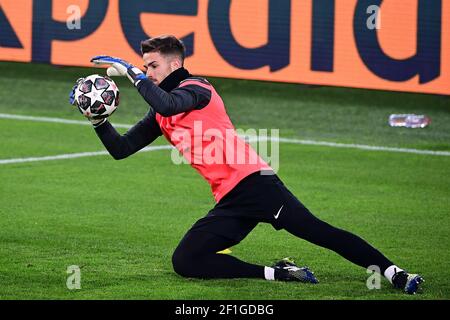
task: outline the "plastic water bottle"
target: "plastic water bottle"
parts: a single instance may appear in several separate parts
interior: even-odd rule
[[[391,114],[389,118],[389,125],[392,127],[396,127],[419,128],[423,128],[427,126],[431,123],[431,119],[428,117],[424,115],[408,114]]]

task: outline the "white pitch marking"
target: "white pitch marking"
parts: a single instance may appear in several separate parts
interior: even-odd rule
[[[427,155],[446,156],[450,156],[450,152],[446,151],[441,151],[423,150],[417,149],[399,148],[393,147],[375,146],[356,144],[349,144],[329,142],[323,141],[305,140],[285,138],[279,138],[277,139],[270,139],[271,141],[278,140],[281,142],[288,143],[307,145],[321,146],[325,146],[339,148],[349,148],[365,150],[378,151],[396,152],[405,153],[422,154]]]
[[[101,151],[97,152],[84,152],[80,153],[62,154],[53,156],[33,157],[24,158],[8,159],[0,159],[0,165],[8,164],[21,163],[29,162],[48,161],[55,160],[70,159],[86,157],[105,155],[109,155],[108,151]],[[164,145],[162,146],[151,146],[144,148],[137,152],[146,152],[160,150],[164,150],[174,148],[170,145]]]
[[[450,152],[446,151],[437,151],[390,147],[355,144],[349,144],[329,142],[324,141],[306,140],[286,138],[279,138],[277,139],[268,139],[271,141],[277,141],[285,143],[320,146],[324,146],[340,148],[350,148],[364,150],[377,151],[394,152],[441,156],[450,156]],[[99,155],[107,155],[108,151],[101,151],[99,152],[92,152],[73,154],[66,154],[54,156],[11,159],[0,159],[0,164],[15,163],[35,161],[41,161],[74,158]],[[0,113],[0,119],[9,119],[31,121],[46,122],[70,124],[85,125],[91,125],[90,121],[84,121],[64,119],[60,118],[42,117],[29,116]],[[169,149],[173,147],[169,145],[164,145],[166,146],[148,147],[140,151],[152,151],[152,149],[146,149],[148,148]],[[112,124],[118,128],[130,128],[132,125],[124,124]],[[267,138],[249,137],[251,141],[263,141],[263,139],[267,140]]]
[[[66,124],[85,125],[92,126],[92,125],[87,119],[83,121],[77,120],[72,120],[59,118],[45,117],[26,116],[22,115],[8,114],[0,113],[0,119],[7,119],[20,120],[31,121],[42,122],[61,123]],[[131,126],[132,125],[122,124],[114,124],[115,127],[122,128],[130,128]]]
[[[394,152],[407,153],[419,154],[441,156],[450,156],[450,152],[446,151],[441,151],[423,150],[417,149],[399,148],[391,147],[375,146],[356,144],[350,144],[338,143],[322,141],[306,140],[286,138],[259,138],[256,136],[250,136],[248,142],[267,141],[277,141],[285,143],[297,144],[319,146],[325,146],[339,148],[350,148],[363,150],[378,151]]]

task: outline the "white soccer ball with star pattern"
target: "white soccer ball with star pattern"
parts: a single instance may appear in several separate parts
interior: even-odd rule
[[[82,80],[75,91],[75,98],[76,104],[80,112],[85,116],[92,119],[101,119],[109,117],[116,109],[119,104],[119,89],[112,79],[106,76],[103,76],[96,74],[87,77]]]

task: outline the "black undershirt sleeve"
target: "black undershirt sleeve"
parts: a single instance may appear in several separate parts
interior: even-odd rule
[[[146,115],[146,116],[131,128],[123,135],[120,135],[112,125],[107,121],[101,125],[95,128],[96,133],[105,147],[114,159],[118,160],[123,159],[133,154],[146,146],[152,142],[158,137],[162,135],[161,129],[156,121],[155,111],[151,109]]]
[[[126,158],[143,148],[152,142],[158,137],[163,134],[156,120],[156,112],[165,117],[197,109],[201,109],[210,103],[211,95],[211,90],[198,85],[192,84],[177,88],[168,93],[155,85],[149,80],[142,80],[137,87],[139,92],[151,107],[146,116],[123,135],[120,135],[112,125],[108,121],[95,128],[96,133],[112,157],[117,160]]]
[[[148,104],[158,113],[162,116],[165,117],[171,116],[196,109],[200,109],[208,105],[211,98],[211,90],[195,84],[188,85],[174,89],[168,93],[157,86],[151,80],[142,80],[137,87],[139,92]]]

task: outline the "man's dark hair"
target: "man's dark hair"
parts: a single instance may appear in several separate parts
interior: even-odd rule
[[[162,55],[176,55],[180,57],[182,65],[185,58],[185,47],[183,43],[178,39],[174,36],[170,35],[164,35],[148,39],[141,42],[141,50],[142,54],[150,52],[158,52]]]

